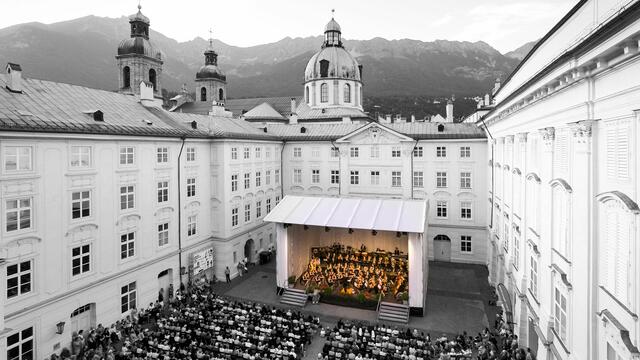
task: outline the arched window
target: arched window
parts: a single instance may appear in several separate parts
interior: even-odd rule
[[[206,102],[207,100],[207,92],[206,87],[202,87],[200,93],[200,97],[202,102]]]
[[[344,87],[344,102],[346,103],[350,103],[351,101],[351,88],[350,84],[345,84]]]
[[[328,102],[328,86],[326,83],[322,83],[324,84],[321,84],[321,102],[324,103]]]
[[[130,70],[129,66],[125,66],[123,69],[123,88],[129,88],[131,83],[130,74]]]
[[[219,93],[219,101],[224,101],[224,90],[221,88],[218,93]]]
[[[149,82],[151,82],[153,84],[154,92],[157,88],[156,77],[156,73],[155,69],[150,69],[149,72]]]
[[[320,77],[324,78],[329,76],[328,75],[329,61],[324,59],[320,61]]]
[[[434,238],[435,241],[451,241],[449,237],[447,235],[439,234],[440,235],[436,235]]]
[[[556,179],[551,182],[552,192],[552,224],[553,248],[565,257],[569,258],[571,244],[570,243],[570,212],[570,194],[572,190],[564,180],[560,179]]]
[[[305,98],[307,105],[309,102],[309,87],[307,87],[309,86],[305,87]]]

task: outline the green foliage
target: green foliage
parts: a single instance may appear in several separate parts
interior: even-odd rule
[[[288,277],[288,283],[291,284],[295,284],[296,280],[296,276],[294,275]]]

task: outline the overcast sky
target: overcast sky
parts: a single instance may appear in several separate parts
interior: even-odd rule
[[[209,28],[213,28],[214,38],[234,46],[248,46],[277,41],[284,37],[312,36],[321,34],[324,26],[331,16],[331,9],[336,8],[335,18],[341,25],[344,37],[348,39],[370,39],[377,36],[392,39],[407,38],[426,41],[438,39],[476,41],[482,40],[503,52],[510,51],[526,42],[541,38],[578,0],[331,0],[317,1],[307,0],[233,0],[229,1],[201,0],[173,1],[165,0],[142,0],[142,12],[151,19],[152,28],[179,41],[187,41],[199,36],[207,39]],[[0,29],[15,24],[34,21],[49,23],[90,15],[117,17],[134,13],[139,0],[6,0],[0,19]]]

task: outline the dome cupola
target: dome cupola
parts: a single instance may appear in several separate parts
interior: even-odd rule
[[[224,103],[226,100],[226,76],[222,70],[218,67],[218,55],[213,48],[212,30],[210,30],[209,47],[204,51],[205,63],[198,71],[195,78],[196,86],[196,93],[200,102],[218,103]]]
[[[332,18],[325,27],[325,31],[324,32],[325,36],[325,40],[322,47],[328,47],[333,46],[342,47],[341,34],[341,30],[340,25],[336,22],[334,18]]]
[[[218,66],[218,54],[214,51],[213,46],[213,40],[211,37],[209,40],[209,47],[205,50],[204,54],[205,58],[205,63],[199,70],[196,74],[196,79],[205,79],[212,78],[219,79],[224,81],[226,80],[226,76]]]
[[[129,16],[129,20],[131,32],[130,38],[122,40],[118,47],[118,55],[142,55],[153,58],[158,60],[162,60],[162,52],[155,47],[149,40],[149,31],[150,23],[149,18],[141,13],[141,6],[138,4],[138,13]]]

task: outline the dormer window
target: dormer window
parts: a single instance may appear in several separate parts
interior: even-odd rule
[[[324,78],[327,77],[328,77],[329,61],[324,59],[320,61],[320,77]]]
[[[103,112],[100,110],[88,110],[83,112],[86,114],[92,116],[93,120],[96,121],[103,122],[104,120],[103,116]]]

